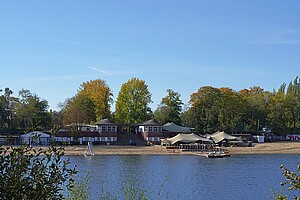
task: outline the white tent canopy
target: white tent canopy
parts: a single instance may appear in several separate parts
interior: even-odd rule
[[[179,142],[190,143],[199,141],[208,142],[213,142],[210,139],[204,138],[198,135],[193,133],[188,134],[184,134],[180,133],[179,134],[171,138],[165,139],[170,142],[171,145],[176,144],[174,143]]]
[[[218,143],[226,139],[227,140],[236,140],[240,138],[236,137],[235,137],[228,134],[223,131],[222,132],[218,131],[215,133],[210,135],[208,138],[212,139],[215,143]]]
[[[174,132],[183,133],[181,132],[189,133],[191,132],[190,128],[186,127],[180,126],[172,122],[171,122],[169,123],[168,123],[164,125],[163,124],[163,129],[170,132]]]
[[[34,132],[29,132],[25,134],[21,135],[21,140],[23,144],[32,144],[32,143],[36,144],[40,144],[47,145],[48,144],[50,139],[50,135],[43,132],[37,131],[32,131]]]

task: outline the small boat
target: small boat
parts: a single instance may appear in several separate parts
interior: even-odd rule
[[[207,157],[210,158],[223,158],[224,156],[221,152],[211,151],[213,152],[208,152]]]
[[[210,158],[218,158],[229,157],[231,156],[229,152],[228,151],[224,151],[221,147],[216,147],[214,151],[208,152],[207,157]]]

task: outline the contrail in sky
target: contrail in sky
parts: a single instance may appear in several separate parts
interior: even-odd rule
[[[98,69],[94,67],[88,66],[88,68],[100,73],[106,75],[110,76],[111,74],[108,72]]]

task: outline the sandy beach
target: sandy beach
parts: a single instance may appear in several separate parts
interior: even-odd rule
[[[158,145],[150,146],[116,146],[112,145],[108,146],[104,145],[93,145],[93,151],[95,155],[201,155],[201,152],[183,152],[179,150],[174,151],[162,146]],[[232,155],[237,154],[300,154],[300,142],[276,142],[272,143],[260,143],[254,144],[254,147],[228,147],[226,148]],[[68,146],[64,147],[66,155],[83,155],[86,149],[86,145],[77,145],[75,146]]]

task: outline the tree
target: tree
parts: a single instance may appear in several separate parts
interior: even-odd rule
[[[154,116],[157,121],[162,124],[164,124],[168,122],[173,122],[177,124],[181,124],[181,120],[180,115],[182,109],[182,105],[183,105],[181,98],[180,100],[180,95],[179,93],[172,90],[173,89],[168,89],[167,92],[167,96],[163,98],[162,97],[161,103],[157,110],[154,112]]]
[[[231,89],[227,88],[220,88],[221,93],[221,97],[218,102],[218,117],[219,129],[222,130],[230,132],[234,132],[241,131],[243,128],[245,119],[246,109],[245,111],[246,105],[246,103],[240,95],[236,92]]]
[[[11,101],[11,94],[13,93],[9,88],[5,88],[4,93],[4,94],[0,96],[0,128],[11,128],[11,110],[12,106]],[[0,91],[1,93],[2,91],[2,90]]]
[[[61,159],[64,154],[63,149],[52,146],[45,150],[41,149],[37,150],[29,146],[21,146],[19,147],[5,147],[7,148],[0,147],[0,199],[30,199],[34,200],[45,199],[63,199],[64,195],[64,188],[71,189],[74,181],[73,176],[77,173],[76,169],[70,168],[69,165],[70,164],[69,160]]]
[[[22,89],[19,93],[19,100],[16,104],[16,115],[18,119],[20,128],[31,129],[37,129],[35,128],[43,129],[50,126],[51,124],[51,115],[48,111],[49,106],[47,101],[41,98],[34,94],[31,94],[29,90]]]
[[[81,85],[79,91],[78,90],[78,95],[85,95],[89,97],[93,102],[95,106],[95,112],[97,120],[100,120],[104,118],[108,118],[110,115],[111,110],[110,108],[113,101],[112,98],[113,95],[110,89],[104,81],[100,79],[95,79],[97,80],[93,80],[85,82]]]
[[[246,114],[245,118],[244,131],[251,132],[257,132],[258,129],[259,131],[259,126],[261,125],[265,126],[265,127],[269,125],[269,123],[267,119],[269,102],[270,104],[271,93],[267,91],[264,91],[261,87],[257,86],[255,86],[250,88],[250,90],[246,89],[240,91],[239,93],[243,99],[247,102],[246,107]]]
[[[122,85],[117,98],[116,105],[116,110],[115,115],[117,122],[130,124],[133,123],[139,123],[150,118],[151,110],[148,105],[152,102],[151,99],[151,94],[148,89],[148,86],[144,83],[146,82],[137,78],[133,78],[128,81]]]
[[[95,106],[93,102],[87,95],[80,94],[70,99],[66,100],[65,105],[62,112],[63,112],[63,124],[66,125],[74,124],[76,127],[76,131],[78,125],[84,123],[89,124],[94,121],[95,121],[96,117],[95,112]]]
[[[197,92],[192,94],[189,101],[190,109],[189,111],[191,116],[193,116],[194,119],[190,127],[194,127],[195,128],[199,131],[203,133],[208,132],[213,132],[217,131],[219,127],[218,120],[218,104],[221,98],[221,91],[217,88],[216,88],[209,86],[202,86]]]

